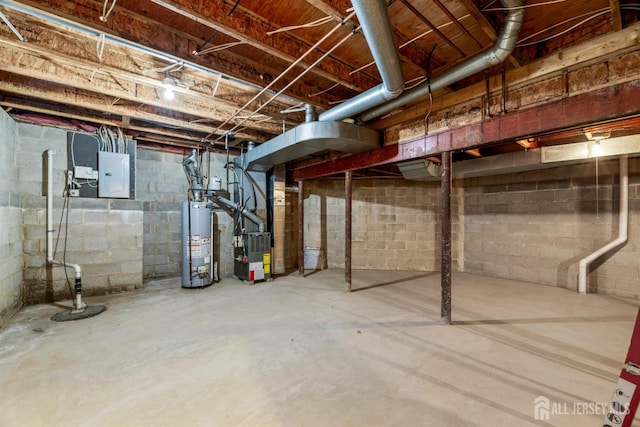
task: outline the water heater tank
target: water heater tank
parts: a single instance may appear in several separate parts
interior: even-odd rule
[[[183,203],[182,208],[182,287],[189,288],[195,288],[207,286],[213,283],[216,275],[214,251],[214,242],[212,230],[212,204],[208,202],[199,202],[192,201]]]

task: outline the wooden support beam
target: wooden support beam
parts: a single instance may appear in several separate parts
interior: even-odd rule
[[[640,86],[636,81],[632,81],[559,100],[525,110],[491,118],[479,123],[436,134],[429,135],[398,144],[387,145],[377,149],[294,170],[292,176],[294,180],[311,179],[379,165],[401,162],[454,150],[463,150],[508,141],[514,141],[540,134],[556,132],[560,130],[586,126],[598,122],[618,120],[640,114],[640,104],[635,100],[640,99]]]
[[[169,116],[163,114],[154,108],[139,104],[125,103],[114,103],[114,98],[95,92],[61,86],[23,76],[13,75],[5,71],[0,71],[0,92],[7,93],[44,101],[38,106],[22,101],[21,105],[30,110],[64,117],[64,110],[61,106],[71,106],[86,109],[86,117],[105,117],[105,123],[114,116],[128,116],[134,119],[151,124],[155,123],[162,127],[170,126],[183,129],[187,132],[192,131],[206,136],[210,131],[212,127],[194,122],[190,122],[188,118],[176,114]],[[266,134],[245,130],[236,134],[237,137],[256,140],[265,140]],[[59,104],[56,109],[55,104]]]
[[[244,42],[288,63],[292,62],[301,57],[313,43],[303,43],[299,40],[285,33],[276,33],[266,37],[266,33],[279,29],[262,20],[254,19],[239,9],[229,17],[228,11],[217,4],[208,0],[151,0],[156,4],[211,28],[222,32],[240,41]],[[361,91],[379,83],[363,73],[350,74],[351,68],[330,57],[324,60],[313,70],[315,74],[356,91]],[[305,69],[321,56],[322,52],[317,50],[309,55],[301,64],[301,69]],[[343,37],[352,28],[347,24],[341,33]]]
[[[109,16],[107,23],[97,20],[102,13],[103,1],[89,0],[83,1],[82,7],[69,7],[69,2],[65,0],[50,0],[46,2],[35,0],[23,0],[19,2],[87,26],[105,33],[114,35],[133,42],[142,44],[156,50],[190,62],[252,84],[261,87],[264,83],[260,76],[266,72],[275,75],[280,71],[262,64],[249,61],[244,57],[234,54],[230,49],[196,56],[191,53],[202,41],[200,36],[189,33],[192,28],[186,28],[180,32],[158,20],[150,19],[147,15],[151,6],[146,1],[128,5],[136,10],[126,10],[118,4]],[[308,99],[308,94],[316,92],[322,88],[307,85],[302,82],[296,82],[288,89],[287,94],[301,100]],[[318,105],[329,106],[324,100],[317,100]],[[328,94],[325,101],[338,100]],[[217,3],[211,3],[211,7],[221,9]],[[95,52],[95,41],[93,47],[86,52]]]
[[[479,49],[483,49],[484,47],[469,31],[466,27],[459,22],[458,18],[456,18],[446,6],[439,0],[432,0],[440,9],[454,24],[458,29],[459,31],[463,33],[474,42]]]
[[[610,0],[610,6],[612,18],[613,30],[615,31],[619,31],[623,29],[621,12],[619,0]]]
[[[5,38],[0,38],[0,69],[18,75],[98,93],[116,99],[163,108],[167,108],[167,101],[162,98],[160,92],[161,82],[151,81],[138,76],[132,76],[107,67],[101,67],[95,74],[93,65],[60,55],[54,57],[30,44],[27,45],[28,49],[20,49],[6,42]],[[230,117],[237,109],[210,97],[208,99],[201,94],[191,93],[187,90],[177,89],[179,99],[171,104],[171,110],[197,117],[217,120],[221,117]],[[251,123],[251,127],[274,134],[281,132],[281,124],[273,122]]]
[[[620,31],[608,33],[581,44],[560,51],[550,56],[517,69],[507,70],[506,75],[507,85],[512,88],[525,84],[529,84],[537,79],[547,78],[559,74],[567,68],[590,62],[603,57],[613,57],[631,49],[636,49],[640,43],[640,23],[636,23]],[[484,96],[486,91],[486,82],[482,81],[458,91],[434,98],[431,110],[436,111],[473,100]],[[378,120],[369,125],[376,129],[387,129],[396,125],[424,117],[425,111],[428,107],[428,98],[425,101],[407,106],[400,112]],[[490,79],[490,85],[493,91],[501,90],[502,78],[499,74]]]

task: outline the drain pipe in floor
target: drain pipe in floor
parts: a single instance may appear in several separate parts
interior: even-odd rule
[[[587,284],[588,268],[591,262],[608,253],[618,249],[627,242],[628,236],[628,159],[626,155],[622,155],[619,160],[619,173],[620,177],[619,182],[619,230],[617,238],[579,261],[578,287],[579,294],[587,294]]]

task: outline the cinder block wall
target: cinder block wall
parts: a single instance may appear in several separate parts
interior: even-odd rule
[[[23,266],[22,231],[22,219],[20,205],[20,198],[15,186],[17,177],[15,162],[16,155],[15,148],[15,124],[13,120],[4,110],[0,109],[0,324],[20,308],[21,304],[21,289],[23,276],[22,271]],[[39,159],[35,159],[36,165]]]
[[[46,178],[42,153],[49,148],[57,152],[53,159],[54,228],[56,232],[53,240],[61,232],[55,258],[80,265],[82,269],[83,294],[88,295],[101,294],[135,289],[142,287],[142,202],[131,200],[101,199],[70,199],[68,214],[68,228],[66,215],[60,227],[65,180],[64,171],[67,165],[66,152],[66,130],[19,123],[16,127],[16,165],[18,180],[16,187],[21,199],[23,227],[24,277],[24,292],[22,298],[26,304],[70,298],[64,267],[49,267],[46,262],[46,200],[42,191]],[[67,274],[72,284],[74,280],[74,270],[68,269]]]
[[[618,230],[618,160],[599,162],[599,185],[596,192],[596,178],[595,161],[585,164],[544,170],[469,179],[464,180],[464,255],[465,271],[544,284],[577,290],[577,277],[579,260],[616,237]],[[589,277],[591,291],[635,298],[640,297],[640,230],[637,225],[640,218],[640,159],[629,159],[630,191],[629,241],[618,253],[593,264],[597,269]]]
[[[401,179],[354,179],[352,193],[352,268],[368,269],[433,271],[439,269],[440,257],[440,183],[428,183],[412,182]],[[305,182],[305,204],[304,208],[305,224],[305,246],[322,248],[327,253],[327,267],[344,268],[344,180],[327,180]],[[456,195],[459,189],[455,188],[452,200],[452,230],[454,243],[459,241],[460,226],[457,214],[461,206]],[[460,270],[461,246],[456,243],[452,246],[453,268]]]

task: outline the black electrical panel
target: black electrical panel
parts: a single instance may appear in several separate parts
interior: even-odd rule
[[[102,197],[135,199],[135,174],[136,140],[125,140],[126,150],[122,147],[123,154],[115,151],[105,151],[99,135],[79,132],[67,132],[67,153],[69,177],[71,181],[68,190],[71,197],[93,198]],[[128,182],[128,192],[113,197],[113,193],[100,188],[100,159],[117,156],[119,155],[128,161],[121,164],[128,164],[128,173],[121,173],[124,171],[118,171]],[[106,173],[110,182],[114,180],[110,171]],[[102,180],[106,183],[105,173]],[[105,156],[105,152],[111,153]]]

